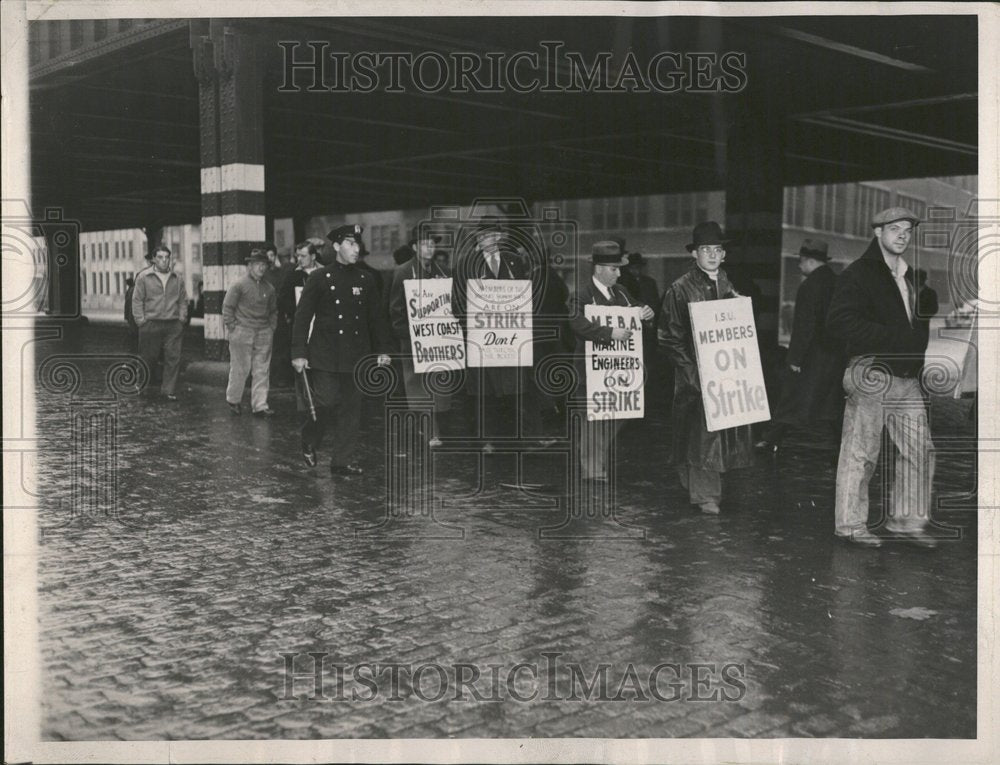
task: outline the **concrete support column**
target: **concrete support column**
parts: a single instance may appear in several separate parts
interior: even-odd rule
[[[226,357],[227,342],[221,314],[222,302],[227,288],[246,273],[245,260],[251,248],[265,239],[263,141],[263,53],[259,42],[230,22],[212,19],[191,21],[191,38],[195,70],[199,83],[202,218],[201,230],[205,307],[205,358],[218,360]]]
[[[730,123],[726,149],[726,232],[734,240],[727,251],[726,270],[732,277],[737,291],[753,297],[762,351],[767,351],[777,343],[782,237],[784,124],[780,117],[770,118],[759,110],[751,111],[749,104],[744,104],[745,113]]]

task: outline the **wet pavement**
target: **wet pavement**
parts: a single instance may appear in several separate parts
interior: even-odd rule
[[[932,400],[932,431],[939,449],[936,489],[938,534],[955,536],[932,552],[890,543],[875,551],[846,546],[833,537],[834,452],[804,436],[792,439],[778,456],[727,477],[722,516],[697,514],[667,465],[668,429],[662,407],[621,430],[613,495],[573,490],[565,445],[481,457],[458,442],[431,458],[405,452],[408,424],[376,397],[366,399],[360,478],[334,480],[300,462],[294,399],[288,390],[273,393],[271,421],[229,415],[222,390],[181,384],[179,403],[134,396],[112,372],[116,339],[110,328],[90,328],[77,343],[38,342],[39,375],[40,645],[44,686],[43,738],[54,740],[447,737],[975,737],[977,536],[970,401]],[[872,483],[872,523],[884,505],[882,465]],[[57,354],[90,354],[61,363]]]

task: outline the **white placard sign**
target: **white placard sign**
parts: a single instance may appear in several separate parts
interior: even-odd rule
[[[733,427],[770,420],[770,415],[759,352],[756,328],[750,298],[741,297],[722,300],[689,303],[691,320],[707,428],[711,432]]]
[[[532,322],[532,286],[530,280],[492,280],[472,279],[467,284],[467,327],[468,367],[529,367],[533,365]]]
[[[436,371],[461,369],[465,367],[465,345],[459,321],[452,316],[451,304],[452,278],[435,279],[407,279],[403,283],[415,373],[425,373],[430,370]]]
[[[585,305],[583,314],[590,321],[604,326],[632,330],[630,339],[604,343],[585,341],[585,363],[587,398],[587,419],[591,420],[643,418],[644,414],[644,372],[641,309],[636,307]]]

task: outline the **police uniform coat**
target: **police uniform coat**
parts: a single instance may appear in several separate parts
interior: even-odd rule
[[[380,309],[380,296],[373,275],[355,265],[346,265],[335,261],[331,265],[313,272],[306,281],[295,315],[292,334],[292,358],[307,358],[312,369],[338,373],[352,373],[360,360],[374,353],[392,353],[392,343],[387,318]],[[316,317],[311,337],[309,333],[310,322]]]
[[[664,294],[658,326],[658,342],[675,368],[673,405],[671,414],[673,461],[675,465],[687,465],[721,472],[751,465],[753,461],[753,446],[751,429],[749,425],[712,432],[707,431],[688,307],[688,303],[738,297],[725,272],[719,268],[717,284],[695,265],[668,288]]]
[[[829,265],[824,264],[813,271],[801,284],[796,295],[792,333],[784,370],[782,398],[776,410],[774,420],[792,425],[824,421],[838,421],[842,415],[844,396],[841,383],[845,362],[840,344],[830,337],[825,327],[827,315],[836,285],[836,276]],[[787,368],[793,365],[801,368],[801,372],[795,373]]]

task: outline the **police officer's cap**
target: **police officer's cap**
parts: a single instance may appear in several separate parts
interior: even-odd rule
[[[334,243],[340,243],[347,238],[351,238],[356,242],[360,244],[361,240],[361,235],[364,229],[358,224],[345,224],[333,229],[328,233],[327,238]]]

